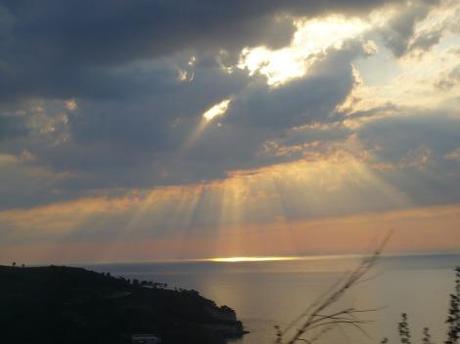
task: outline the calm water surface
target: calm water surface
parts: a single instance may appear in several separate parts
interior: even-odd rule
[[[110,264],[91,266],[89,268],[127,277],[168,283],[171,287],[194,289],[221,305],[225,304],[235,309],[239,318],[251,333],[232,344],[255,344],[272,343],[274,336],[273,326],[277,324],[283,326],[299,314],[346,271],[358,264],[359,258],[344,257],[340,258],[329,258],[286,261],[226,263],[204,262],[172,263]],[[426,326],[430,327],[435,342],[442,344],[446,330],[445,322],[449,301],[449,295],[454,289],[454,267],[460,264],[460,255],[430,256],[390,257],[381,258],[377,265],[369,274],[370,279],[353,288],[337,306],[364,308],[384,308],[378,311],[362,315],[362,319],[374,321],[364,327],[369,337],[352,328],[338,328],[323,337],[322,343],[379,343],[382,337],[388,337],[391,343],[397,343],[397,323],[402,312],[408,313],[415,343],[421,341],[422,328]]]

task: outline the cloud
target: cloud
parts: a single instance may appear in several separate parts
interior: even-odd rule
[[[27,135],[28,129],[24,122],[24,120],[21,116],[9,115],[8,114],[4,115],[0,114],[0,142],[3,141],[8,140]]]
[[[440,78],[435,84],[435,87],[443,91],[449,91],[460,83],[460,65],[458,65],[452,69],[447,73]]]
[[[362,152],[371,151],[374,146],[386,147],[377,156],[386,163],[407,162],[423,155],[418,148],[424,144],[436,157],[447,153],[447,147],[437,150],[435,140],[450,131],[450,127],[418,119],[406,123],[391,119],[376,121],[371,117],[388,115],[371,110],[360,117],[369,117],[369,124],[352,128],[344,123],[358,117],[357,113],[347,116],[337,110],[357,86],[354,61],[368,56],[369,51],[363,47],[363,30],[378,31],[397,56],[407,54],[412,48],[427,49],[433,45],[444,30],[419,30],[418,26],[439,6],[437,1],[416,1],[406,6],[397,1],[334,0],[324,3],[300,0],[274,1],[138,1],[134,2],[101,0],[97,2],[44,0],[36,7],[32,1],[12,2],[0,1],[0,104],[0,137],[4,154],[18,158],[26,151],[34,160],[20,161],[8,173],[11,178],[19,170],[47,171],[46,188],[22,183],[28,176],[10,180],[21,190],[14,198],[12,189],[6,192],[11,198],[6,207],[23,206],[73,198],[92,193],[126,190],[225,179],[234,171],[251,170],[301,159],[330,156],[341,149],[359,156],[353,137],[362,139]],[[345,27],[360,34],[344,35],[337,47],[334,42],[309,54],[299,54],[294,62],[309,68],[284,83],[272,85],[263,73],[251,73],[238,67],[242,50],[262,47],[273,52],[291,46],[296,22],[318,22],[327,26],[331,18],[340,18],[333,27],[335,33]],[[383,29],[370,28],[369,12],[388,8],[402,10],[388,20]],[[231,99],[222,115],[203,125],[202,114],[225,99]],[[398,132],[400,127],[407,127],[407,134],[414,132],[413,136],[386,142],[384,132]],[[434,129],[418,143],[417,136],[428,126]],[[393,112],[403,111],[396,104]],[[26,186],[34,192],[21,191]],[[308,31],[303,40],[308,43]]]
[[[2,182],[0,186],[0,192],[2,199],[0,206],[0,210],[22,207],[29,207],[78,197],[78,194],[69,190],[64,193],[58,186],[60,182],[69,176],[64,173],[58,173],[44,167],[40,164],[36,164],[35,159],[30,152],[25,151],[17,156],[6,154],[0,154],[0,178]]]
[[[194,77],[192,81],[183,82],[177,79],[177,64],[180,59],[165,62],[161,60],[119,68],[117,73],[126,75],[127,84],[118,86],[127,89],[120,98],[71,99],[22,104],[27,116],[26,124],[30,133],[19,141],[5,146],[6,153],[18,155],[24,150],[35,156],[34,164],[66,176],[57,180],[52,189],[62,190],[63,199],[94,190],[140,188],[148,188],[160,185],[181,184],[223,178],[232,170],[257,167],[294,159],[263,153],[265,142],[278,138],[294,127],[316,122],[329,122],[335,107],[347,97],[355,82],[351,65],[353,59],[365,53],[360,42],[350,42],[338,49],[332,48],[317,57],[308,74],[280,87],[271,88],[263,77],[251,77],[244,71],[236,69],[229,75],[212,55],[197,55],[193,67]],[[202,121],[202,116],[211,106],[229,98],[233,100],[228,105],[225,116],[215,117],[189,146],[185,146]],[[55,199],[56,195],[48,197],[37,197],[37,203],[47,199]],[[16,196],[17,204],[29,204],[30,200],[21,202]],[[130,88],[143,90],[136,94]]]
[[[410,114],[386,117],[372,121],[358,130],[358,137],[365,147],[372,152],[373,160],[370,165],[374,167],[379,175],[396,188],[405,194],[417,205],[459,203],[460,181],[458,172],[459,167],[454,160],[445,159],[459,146],[460,134],[456,129],[460,124],[459,114],[451,114],[440,111],[427,113],[419,112],[414,108]]]
[[[420,56],[427,52],[436,45],[449,33],[458,33],[459,29],[458,24],[460,16],[460,7],[455,1],[447,0],[421,0],[423,1],[406,2],[398,6],[395,14],[391,15],[391,18],[379,30],[383,40],[388,48],[393,52],[396,57],[401,57],[409,55]]]
[[[416,28],[416,24],[423,20],[429,13],[440,1],[429,1],[407,2],[399,8],[398,14],[393,16],[388,23],[387,22],[382,31],[383,39],[387,47],[391,49],[395,56],[400,57],[407,53],[409,49],[412,37],[414,36]]]
[[[455,111],[440,108],[436,109],[400,108],[394,106],[389,108],[375,108],[357,116],[365,115],[359,125],[348,126],[348,115],[344,120],[337,117],[329,123],[318,123],[290,130],[282,137],[267,142],[266,148],[271,154],[290,159],[315,163],[319,161],[346,161],[350,159],[364,165],[375,178],[405,196],[411,205],[427,205],[456,203],[460,202],[459,176],[458,149],[460,119]],[[373,192],[369,191],[368,199],[373,199]]]
[[[282,46],[288,43],[294,30],[291,16],[306,16],[329,12],[342,11],[349,13],[363,12],[386,2],[382,0],[368,1],[351,1],[337,0],[329,2],[327,6],[306,0],[268,1],[253,0],[247,1],[218,2],[209,0],[201,1],[154,1],[142,0],[134,2],[105,0],[96,2],[73,0],[64,2],[56,0],[43,0],[38,7],[31,1],[11,2],[3,0],[0,4],[2,23],[0,34],[5,37],[0,48],[2,52],[0,94],[2,98],[32,96],[53,97],[95,97],[106,96],[119,87],[118,77],[105,69],[142,60],[153,59],[185,51],[205,51],[225,49],[237,53],[245,46],[263,45]]]
[[[456,128],[460,121],[458,117],[441,111],[435,112],[421,112],[414,109],[407,114],[407,109],[405,115],[400,113],[395,116],[389,116],[379,119],[370,122],[358,131],[360,139],[368,143],[369,146],[377,146],[381,147],[381,152],[379,156],[383,159],[389,161],[395,161],[399,159],[410,150],[425,145],[435,152],[437,156],[442,156],[452,149],[456,147],[456,143],[460,138],[460,134]]]

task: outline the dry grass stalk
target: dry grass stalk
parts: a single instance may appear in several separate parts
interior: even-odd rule
[[[356,309],[353,307],[334,312],[329,309],[353,286],[363,281],[363,278],[375,264],[392,233],[389,233],[374,252],[369,256],[364,258],[358,266],[353,270],[345,274],[321,296],[296,318],[283,329],[278,326],[275,326],[276,335],[275,344],[292,344],[300,342],[312,343],[337,326],[345,325],[353,327],[367,335],[361,325],[371,322],[358,318],[359,314],[375,311],[378,309]]]

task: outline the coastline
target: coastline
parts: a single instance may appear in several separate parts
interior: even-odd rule
[[[185,338],[190,343],[223,344],[230,338],[239,338],[246,333],[234,310],[227,306],[217,306],[215,302],[201,296],[197,291],[180,289],[172,290],[159,283],[121,277],[113,277],[108,273],[98,273],[81,268],[60,266],[38,267],[14,267],[0,266],[1,294],[0,299],[6,311],[0,320],[5,325],[6,331],[1,335],[6,339],[19,343],[25,343],[32,340],[36,343],[58,343],[64,338],[67,343],[131,343],[131,338],[134,334],[151,333],[156,335],[164,342],[174,344],[183,343]],[[44,333],[43,337],[37,339],[37,333]]]

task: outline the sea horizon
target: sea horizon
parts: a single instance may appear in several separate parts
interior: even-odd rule
[[[163,259],[141,260],[99,261],[64,262],[54,263],[47,262],[43,263],[32,264],[28,266],[59,265],[77,266],[114,264],[174,264],[181,263],[185,264],[190,263],[246,263],[293,261],[323,260],[334,259],[358,259],[372,256],[372,253],[355,253],[333,254],[300,255],[272,256],[233,256],[217,257],[195,258],[173,258]],[[420,257],[443,256],[459,256],[460,252],[450,252],[437,251],[433,252],[398,252],[380,253],[379,259],[406,257]]]

